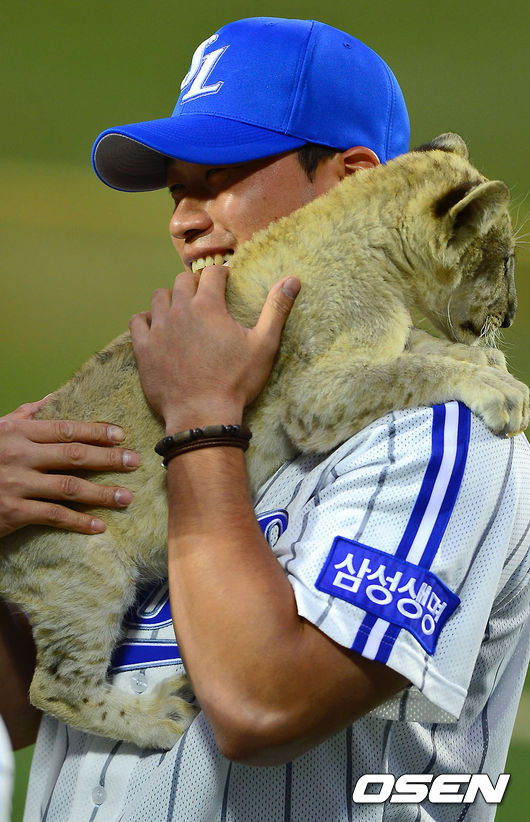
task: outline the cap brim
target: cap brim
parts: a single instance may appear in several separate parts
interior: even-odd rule
[[[207,165],[230,164],[244,162],[281,153],[301,147],[306,141],[290,136],[220,117],[199,114],[186,116],[172,117],[111,128],[101,133],[96,140],[92,152],[92,164],[97,175],[107,186],[124,191],[142,191],[159,189],[166,186],[167,157]]]

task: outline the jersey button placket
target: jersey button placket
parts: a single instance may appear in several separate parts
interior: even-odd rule
[[[148,686],[147,678],[144,671],[141,670],[131,675],[130,681],[130,686],[133,692],[137,694],[142,694],[147,690]]]
[[[107,796],[105,788],[101,785],[97,785],[92,792],[92,797],[94,804],[99,806],[103,804],[106,800]]]

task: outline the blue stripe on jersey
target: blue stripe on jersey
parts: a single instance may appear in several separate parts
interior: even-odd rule
[[[452,402],[432,407],[431,454],[420,490],[395,556],[413,562],[420,567],[427,569],[431,566],[446,529],[460,489],[468,453],[471,419],[470,410],[460,402]],[[387,662],[401,628],[388,622],[388,627],[379,643],[377,653],[370,652],[370,657],[383,663]],[[376,621],[373,615],[366,614],[351,648],[360,653],[365,652],[370,633]]]
[[[450,479],[437,517],[432,530],[431,535],[427,541],[426,547],[419,564],[422,568],[430,568],[447,527],[451,515],[454,508],[462,480],[467,458],[469,444],[471,420],[471,414],[468,408],[461,403],[458,403],[458,415],[456,452]]]
[[[397,625],[389,625],[389,627],[385,633],[378,652],[375,658],[380,662],[385,663],[387,662],[396,640],[401,630],[401,627]]]
[[[396,556],[402,559],[406,559],[410,549],[427,509],[442,462],[444,443],[444,429],[446,417],[446,410],[444,405],[433,406],[433,416],[431,440],[431,454],[420,490],[408,522],[401,540],[396,551]]]
[[[182,662],[177,642],[170,640],[153,640],[147,639],[141,640],[125,639],[114,649],[108,673],[113,674],[118,672],[143,668],[176,665]]]
[[[377,620],[377,616],[367,613],[363,620],[362,624],[359,628],[351,649],[362,654],[363,652],[371,630]]]

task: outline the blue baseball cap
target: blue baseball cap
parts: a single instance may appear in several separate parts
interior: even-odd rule
[[[386,64],[372,49],[348,34],[317,21],[261,17],[240,20],[226,25],[202,43],[194,53],[190,69],[182,81],[180,94],[171,117],[109,128],[97,136],[92,153],[92,163],[98,177],[112,188],[128,191],[151,190],[166,187],[167,157],[207,165],[241,163],[297,149],[309,141],[343,151],[352,146],[363,145],[373,150],[382,162],[407,151],[409,143],[409,122],[404,98],[394,75]]]

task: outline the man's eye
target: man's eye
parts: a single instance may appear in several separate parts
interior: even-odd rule
[[[222,187],[230,184],[237,179],[241,172],[241,166],[229,166],[227,167],[221,167],[209,169],[207,175],[208,184],[214,187]]]
[[[184,191],[184,187],[179,185],[172,185],[169,189],[170,196],[173,202],[173,211],[177,207],[183,195]]]
[[[216,168],[208,171],[207,176],[207,180],[209,184],[214,186],[223,184],[227,180],[229,176],[229,170],[225,168]]]

